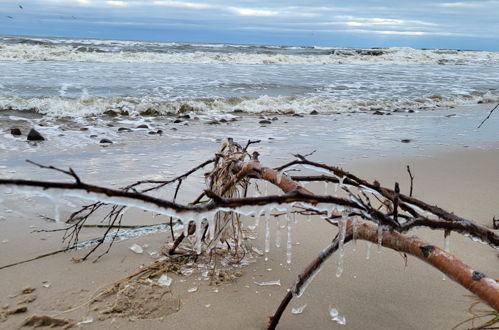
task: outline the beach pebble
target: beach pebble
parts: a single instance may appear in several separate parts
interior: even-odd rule
[[[32,128],[29,132],[27,138],[28,141],[42,141],[46,139],[36,130]]]
[[[318,115],[319,114],[318,111],[314,110],[310,112],[310,115]]]
[[[304,117],[304,115],[302,114],[298,114],[296,113],[291,116],[296,117]]]
[[[176,121],[175,119],[173,123],[180,123],[183,121],[179,119],[176,119]]]
[[[373,115],[384,115],[384,112],[378,110],[374,112],[373,111]]]
[[[151,135],[155,135],[158,133],[155,131],[149,131],[148,134]]]
[[[138,125],[137,128],[141,128],[148,129],[149,128],[148,125],[144,124],[140,124],[142,125]]]
[[[132,132],[132,129],[123,127],[119,127],[121,128],[118,128],[118,132]]]
[[[404,143],[408,143],[412,141],[411,139],[402,139],[401,142]]]
[[[259,124],[271,124],[271,121],[267,120],[261,120],[260,119]]]
[[[101,139],[99,143],[104,144],[110,144],[114,143],[110,140],[106,138],[102,139]]]
[[[206,123],[209,125],[219,125],[220,123],[220,122],[216,120],[213,120]]]
[[[11,127],[10,132],[13,136],[18,136],[22,135],[22,133],[20,129],[18,128],[12,128]]]

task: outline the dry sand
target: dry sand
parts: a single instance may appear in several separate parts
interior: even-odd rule
[[[336,229],[317,218],[310,223],[302,218],[294,228],[293,262],[290,266],[286,264],[285,243],[279,249],[274,246],[275,225],[272,226],[272,248],[267,262],[262,257],[240,270],[242,276],[218,286],[209,286],[196,272],[188,277],[169,273],[173,280],[170,288],[158,288],[153,294],[148,285],[138,284],[120,291],[121,298],[114,296],[89,305],[85,303],[98,291],[107,285],[136,271],[155,260],[147,253],[158,249],[171,237],[166,232],[117,242],[111,252],[97,262],[72,263],[70,259],[82,256],[83,251],[60,254],[6,269],[0,270],[0,311],[4,312],[27,305],[27,312],[10,315],[0,323],[0,329],[16,329],[31,315],[48,315],[77,322],[92,320],[79,326],[89,329],[263,329],[289,287],[295,282],[297,275],[335,235]],[[343,276],[336,278],[336,255],[328,262],[301,298],[292,301],[280,323],[280,329],[319,329],[334,328],[357,329],[449,329],[470,316],[466,311],[473,301],[459,285],[449,280],[443,280],[440,272],[410,256],[407,265],[398,253],[385,249],[379,251],[375,245],[370,250],[370,259],[366,261],[367,243],[358,241],[354,252],[352,242],[347,248]],[[425,157],[392,158],[383,160],[351,162],[343,167],[360,176],[378,180],[385,186],[393,186],[395,181],[401,182],[402,192],[407,192],[409,181],[405,165],[410,165],[415,177],[415,196],[490,227],[493,216],[499,217],[499,148],[495,144],[483,150],[478,149],[436,153]],[[21,219],[14,224],[9,219],[3,221],[2,240],[8,238],[8,242],[0,243],[0,266],[60,248],[60,235],[56,233],[31,233],[30,222]],[[466,238],[452,235],[450,250],[469,264],[495,278],[499,278],[499,259],[495,250],[473,242]],[[439,246],[443,246],[443,233],[420,230],[415,233]],[[335,307],[346,319],[346,326],[337,325],[329,316],[329,307]],[[128,247],[135,243],[146,246],[143,254],[134,254]],[[260,225],[259,237],[251,243],[262,251],[264,244]],[[282,286],[259,286],[255,282],[280,280]],[[293,315],[290,308],[307,305],[302,314]],[[33,292],[22,294],[24,288],[35,288]],[[103,314],[114,306],[115,313]],[[187,292],[192,287],[198,287],[197,292]],[[142,217],[142,212],[135,212],[133,216]],[[92,232],[82,238],[93,236]],[[322,192],[322,185],[316,189]],[[118,309],[125,315],[116,313]]]

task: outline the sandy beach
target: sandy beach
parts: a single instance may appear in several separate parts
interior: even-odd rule
[[[353,125],[329,126],[334,120],[347,123],[351,120],[346,115],[323,117],[308,116],[301,118],[282,116],[266,128],[255,124],[260,118],[246,117],[231,125],[217,126],[216,134],[203,122],[188,121],[190,126],[180,127],[167,122],[151,121],[149,125],[169,131],[160,138],[137,130],[127,136],[115,134],[116,144],[105,148],[91,143],[64,147],[63,138],[47,131],[52,139],[37,146],[28,146],[12,140],[5,141],[19,150],[6,152],[0,164],[3,177],[51,180],[62,176],[24,164],[22,160],[29,158],[48,165],[71,166],[87,181],[116,187],[142,177],[156,178],[178,174],[207,158],[217,150],[220,138],[235,134],[241,140],[253,134],[266,139],[254,148],[262,154],[261,160],[270,167],[292,159],[291,153],[317,150],[314,159],[342,167],[370,181],[377,180],[389,188],[399,181],[403,194],[409,190],[408,164],[415,176],[414,196],[490,228],[493,216],[498,217],[499,178],[498,174],[499,150],[497,135],[498,119],[492,118],[480,132],[469,121],[473,116],[455,109],[439,109],[433,117],[421,114],[398,114],[382,119],[392,124],[389,132],[384,130],[378,116],[370,115],[361,125],[371,126],[374,138],[357,133]],[[116,242],[110,252],[97,262],[71,262],[85,254],[88,248],[59,254],[0,270],[0,312],[10,311],[20,306],[27,306],[27,311],[10,315],[0,321],[0,329],[16,329],[31,315],[45,315],[70,320],[85,329],[263,329],[298,274],[336,234],[337,229],[317,217],[310,222],[301,217],[294,227],[292,264],[286,264],[286,247],[275,247],[276,223],[271,224],[272,240],[268,260],[256,253],[249,258],[249,264],[229,271],[227,280],[219,285],[211,285],[202,274],[204,259],[185,267],[194,269],[191,275],[183,276],[170,271],[171,285],[148,292],[149,284],[122,291],[123,302],[114,295],[89,303],[94,295],[113,283],[153,263],[159,256],[158,252],[171,238],[168,230]],[[360,329],[449,329],[471,316],[467,310],[474,301],[465,290],[423,262],[409,256],[407,264],[399,253],[373,246],[368,250],[366,242],[358,241],[347,246],[342,277],[336,278],[337,256],[333,256],[301,297],[292,301],[279,324],[280,329],[331,328]],[[37,233],[32,230],[62,228],[62,223],[47,222],[40,214],[52,217],[55,204],[48,199],[19,197],[13,200],[10,195],[3,201],[0,222],[0,266],[26,259],[62,248],[61,233]],[[494,278],[499,278],[499,260],[497,251],[455,234],[451,238],[451,252],[470,265]],[[166,222],[164,217],[153,217],[141,211],[131,209],[125,217],[125,224],[149,224]],[[444,239],[441,231],[418,230],[410,232],[442,248]],[[202,176],[200,172],[181,192],[181,201],[192,200],[192,195]],[[263,251],[263,225],[252,234],[251,246]],[[346,318],[346,325],[340,325],[330,319],[329,308],[334,308]],[[71,203],[58,201],[61,220],[75,208]],[[91,228],[80,235],[80,241],[98,236],[100,231]],[[77,128],[65,132],[68,141],[80,134],[92,134]],[[295,127],[311,127],[305,134],[293,134]],[[138,254],[128,248],[134,244],[140,245],[145,252]],[[108,312],[111,306],[121,306],[126,312]],[[292,314],[290,309],[305,306],[301,314]],[[471,107],[483,111],[490,108],[490,104]],[[268,281],[280,281],[280,285],[261,286]],[[307,186],[322,193],[324,186]],[[255,219],[244,219],[245,226],[252,225]],[[98,124],[89,130],[99,130]]]

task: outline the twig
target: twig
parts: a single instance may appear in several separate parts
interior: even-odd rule
[[[414,177],[411,172],[410,167],[411,166],[407,165],[407,171],[409,175],[410,179],[410,188],[409,197],[412,197],[413,193],[413,183]]]
[[[499,107],[499,103],[491,110],[490,111],[486,118],[478,125],[477,129],[478,129],[484,124],[486,120],[488,120],[495,109]]]

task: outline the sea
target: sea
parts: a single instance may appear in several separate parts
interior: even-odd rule
[[[100,116],[114,112],[132,116],[173,114],[187,110],[202,114],[243,113],[308,114],[313,111],[325,114],[331,113],[409,110],[492,102],[499,101],[499,53],[495,52],[444,49],[311,47],[157,42],[0,36],[0,111],[31,111],[47,117],[77,117]]]
[[[493,114],[481,129],[476,128],[499,100],[499,52],[445,49],[309,47],[264,45],[214,44],[10,36],[0,36],[0,177],[16,177],[33,174],[33,166],[25,163],[27,158],[45,164],[66,166],[114,184],[126,175],[127,183],[148,174],[153,179],[169,176],[212,156],[228,136],[243,144],[249,139],[262,141],[254,146],[269,165],[276,165],[291,158],[292,153],[306,154],[317,149],[316,158],[336,165],[363,158],[421,154],[428,155],[430,151],[481,146],[499,141],[499,115]],[[40,143],[26,141],[27,132],[34,127],[46,138]],[[20,128],[22,136],[11,135],[11,128]]]

